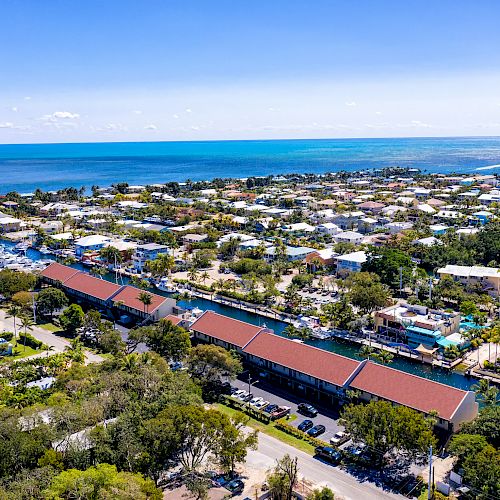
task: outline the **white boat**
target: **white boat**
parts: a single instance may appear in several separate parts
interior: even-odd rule
[[[156,288],[161,291],[168,293],[173,293],[177,292],[177,290],[175,286],[170,280],[168,277],[162,277],[159,281],[155,283]]]
[[[37,250],[40,252],[40,253],[45,255],[51,253],[47,246],[43,245]]]

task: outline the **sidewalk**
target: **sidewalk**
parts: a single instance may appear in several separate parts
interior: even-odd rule
[[[49,356],[53,353],[60,353],[65,351],[65,348],[70,346],[70,341],[40,327],[35,325],[29,333],[39,340],[51,347],[52,347],[51,351],[42,352],[22,359],[31,359],[45,356]],[[0,332],[5,331],[14,332],[14,322],[12,318],[7,318],[5,310],[0,310]],[[85,351],[86,363],[102,362],[103,358],[100,356],[89,351]],[[19,332],[19,325],[18,327],[18,334]]]

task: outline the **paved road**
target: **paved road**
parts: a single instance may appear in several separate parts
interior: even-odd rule
[[[70,345],[70,342],[65,338],[55,334],[38,326],[34,326],[32,331],[29,331],[34,337],[53,348],[50,352],[55,353],[64,352],[65,348]],[[14,332],[14,322],[12,318],[7,318],[4,310],[0,310],[0,332],[5,331]],[[102,357],[89,351],[85,351],[86,363],[100,362],[104,360]],[[46,356],[48,352],[44,352],[27,357],[32,358]],[[19,326],[18,328],[18,334],[19,332]],[[19,325],[19,320],[17,322]]]
[[[328,486],[338,495],[347,500],[384,499],[390,498],[397,499],[405,499],[406,497],[385,491],[368,481],[360,481],[343,470],[320,461],[309,455],[270,436],[260,433],[258,450],[248,452],[247,463],[249,467],[267,470],[275,465],[276,460],[280,459],[287,453],[298,458],[299,473],[306,479],[315,483],[319,486]],[[243,497],[249,492],[244,491]]]
[[[325,433],[317,437],[327,442],[338,431],[344,428],[338,424],[338,413],[333,409],[326,410],[318,407],[320,414],[313,418],[302,415],[297,412],[297,404],[301,402],[308,402],[282,391],[277,388],[268,386],[260,381],[256,384],[251,386],[251,391],[254,396],[263,398],[271,403],[288,406],[291,408],[291,413],[297,414],[298,418],[291,422],[291,425],[298,426],[303,420],[308,419],[312,420],[315,425],[320,424],[324,425],[326,429]],[[245,383],[244,380],[235,380],[232,385],[244,390],[248,391],[248,383]]]

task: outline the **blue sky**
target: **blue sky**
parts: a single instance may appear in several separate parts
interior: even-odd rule
[[[500,135],[500,2],[494,0],[456,1],[329,0],[178,1],[136,0],[2,0],[0,7],[0,143],[31,142],[232,139],[307,137],[369,137],[467,135]]]

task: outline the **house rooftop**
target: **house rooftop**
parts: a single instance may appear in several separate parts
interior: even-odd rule
[[[264,328],[247,323],[210,311],[206,311],[191,325],[191,329],[195,331],[223,341],[241,348],[248,344],[257,334]]]
[[[119,302],[123,304],[123,306],[143,312],[153,313],[157,309],[167,300],[165,297],[152,293],[148,292],[151,297],[152,303],[147,307],[139,300],[139,296],[143,290],[130,286],[124,286],[121,290],[113,296],[112,301],[115,304]]]
[[[73,290],[104,301],[107,300],[120,290],[120,286],[102,279],[94,277],[82,272],[79,272],[64,281],[64,286]]]
[[[63,283],[70,278],[76,274],[80,272],[76,269],[60,264],[56,262],[53,262],[40,273],[41,276],[45,278],[53,281],[57,281]]]
[[[262,332],[258,335],[243,349],[245,353],[265,359],[296,371],[331,383],[338,386],[344,386],[361,364],[361,362],[305,344],[298,343],[271,333]]]
[[[450,420],[467,394],[462,390],[391,368],[368,362],[356,376],[350,384],[352,388],[364,391],[390,401],[427,413],[436,410],[441,418]]]

